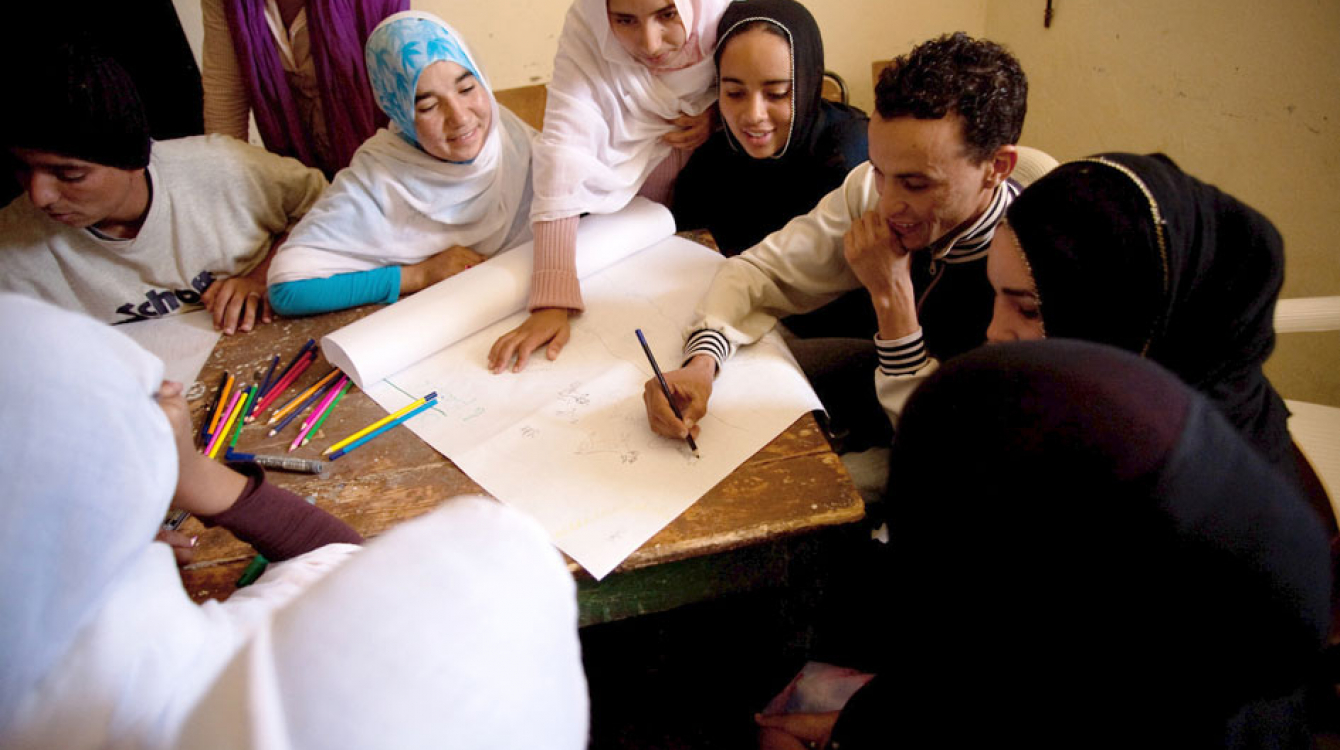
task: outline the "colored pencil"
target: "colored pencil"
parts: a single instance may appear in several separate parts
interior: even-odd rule
[[[243,428],[245,419],[241,418],[247,414],[252,403],[254,402],[255,396],[259,389],[258,385],[253,385],[247,391],[247,396],[244,402],[239,417],[236,421],[236,428],[229,444],[230,448],[236,446]]]
[[[416,400],[394,413],[387,416],[334,444],[323,451],[323,454],[330,454],[361,438],[371,432],[419,407],[426,402],[435,400],[437,396],[436,392],[432,392],[426,396]]]
[[[304,446],[310,442],[312,436],[316,434],[329,416],[352,385],[352,381],[346,381],[344,385],[336,396],[334,400],[323,412],[318,419],[304,434],[300,447]]]
[[[268,565],[268,560],[262,555],[258,554],[252,560],[239,578],[235,583],[236,588],[240,588],[248,586],[255,582],[265,570]]]
[[[201,428],[198,435],[197,446],[201,446],[206,443],[209,435],[211,422],[214,414],[217,410],[222,397],[223,387],[226,381],[227,373],[221,373],[219,383],[213,400],[207,408],[206,412],[202,416]]]
[[[305,410],[308,406],[321,400],[332,392],[337,381],[332,380],[323,386],[318,384],[319,390],[310,393],[304,401],[291,411],[276,425],[268,432],[269,436],[273,437],[285,428]]]
[[[343,456],[380,435],[392,429],[422,412],[436,405],[436,398],[422,404],[405,414],[396,418],[392,421],[383,425],[372,432],[356,440],[344,447],[330,454],[329,459],[333,461]]]
[[[274,411],[267,423],[271,424],[287,416],[295,410],[300,410],[307,405],[306,399],[323,388],[334,379],[336,375],[340,374],[338,368],[333,368],[316,383]]]
[[[225,381],[221,391],[218,403],[221,405],[227,403],[228,395],[231,390],[233,383],[233,376],[229,373],[225,372]],[[208,433],[212,438],[217,432],[218,424],[223,414],[223,411],[216,411],[210,422],[210,427]]]
[[[272,385],[268,393],[259,400],[248,417],[249,421],[253,421],[295,381],[316,359],[316,353],[308,352],[296,367]]]
[[[277,365],[280,359],[280,355],[274,354],[270,364],[258,389],[258,394],[264,394],[265,390],[269,387]]]
[[[241,390],[236,390],[233,394],[226,410],[229,416],[226,422],[220,424],[219,429],[215,431],[205,452],[208,457],[212,458],[216,455],[218,448],[224,441],[221,439],[227,431],[227,425],[231,423],[237,405],[241,395]]]
[[[308,339],[281,372],[275,378],[261,394],[262,397],[268,395],[271,389],[282,379],[289,374],[306,353],[315,346],[315,339]]]
[[[670,407],[676,418],[683,422],[683,416],[675,403],[668,385],[641,330],[636,328],[636,334],[646,355]],[[688,434],[685,438],[689,447],[695,456],[699,455],[698,448],[692,435]]]
[[[302,423],[298,435],[289,447],[290,452],[299,447],[310,432],[312,427],[323,417],[325,412],[345,389],[349,382],[347,376],[342,375]]]

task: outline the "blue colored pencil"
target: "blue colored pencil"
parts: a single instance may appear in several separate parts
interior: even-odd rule
[[[279,355],[275,353],[257,392],[257,396],[263,396],[269,386],[276,367],[280,359]]]
[[[426,402],[417,408],[383,426],[328,456],[328,460],[335,460],[391,429],[408,420],[418,414],[436,405],[436,397],[432,400]]]
[[[261,393],[258,393],[258,399],[268,395],[270,388],[282,380],[284,376],[288,374],[302,359],[304,354],[315,347],[316,343],[314,339],[308,339],[308,341],[301,347],[299,351],[278,376],[266,386]]]

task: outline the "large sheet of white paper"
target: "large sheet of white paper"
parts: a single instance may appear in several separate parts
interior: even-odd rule
[[[219,332],[214,328],[212,316],[206,309],[118,325],[114,328],[135,340],[140,346],[159,357],[165,364],[164,379],[179,382],[189,391],[209,357],[220,336]]]
[[[589,269],[582,288],[587,312],[573,319],[572,340],[556,361],[534,356],[523,373],[494,375],[486,370],[487,352],[497,337],[524,321],[524,311],[508,315],[363,389],[390,412],[431,391],[439,393],[439,404],[406,424],[498,499],[531,514],[548,530],[557,546],[599,579],[805,412],[819,407],[816,396],[775,332],[736,356],[715,383],[711,411],[702,424],[699,459],[682,442],[658,437],[648,427],[642,402],[643,385],[653,374],[634,332],[641,327],[663,367],[678,367],[684,332],[697,302],[724,258],[700,245],[670,235],[633,254],[623,242],[644,224],[645,216],[617,214],[593,222],[603,226],[601,243],[615,243],[611,264],[599,271]],[[579,253],[593,257],[589,233],[579,232]],[[453,313],[438,309],[428,321]]]

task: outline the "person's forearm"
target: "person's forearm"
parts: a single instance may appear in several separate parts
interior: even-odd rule
[[[216,464],[241,480],[243,487],[226,510],[212,515],[199,515],[200,520],[207,526],[222,526],[239,539],[250,544],[270,561],[286,560],[332,543],[362,544],[363,538],[348,525],[326,512],[306,502],[295,494],[265,481],[264,470],[252,463],[235,463],[231,468]]]
[[[544,308],[563,308],[579,311],[584,309],[575,265],[576,237],[579,218],[575,216],[553,221],[536,222],[534,226],[534,266],[529,311]]]
[[[401,267],[387,266],[381,268],[342,274],[316,279],[305,279],[275,284],[269,287],[270,304],[277,313],[287,316],[310,315],[375,303],[390,304],[399,300]]]

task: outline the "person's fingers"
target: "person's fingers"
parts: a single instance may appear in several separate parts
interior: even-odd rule
[[[208,310],[211,306],[215,296],[216,296],[221,285],[217,283],[212,283],[201,295],[201,302]]]
[[[242,317],[247,302],[246,297],[242,294],[233,294],[229,300],[225,311],[223,329],[224,333],[231,335],[237,331],[239,322]]]
[[[253,329],[262,297],[259,293],[251,292],[245,296],[241,312],[241,318],[237,329],[243,332],[248,332]]]
[[[511,360],[516,347],[517,334],[515,330],[500,337],[491,348],[489,358],[489,369],[495,374],[501,372]]]
[[[644,385],[644,403],[648,416],[649,423],[654,433],[673,438],[683,438],[683,426],[678,419],[674,417],[673,411],[662,390],[658,379],[652,377]]]
[[[160,399],[169,399],[181,395],[184,390],[183,384],[175,381],[167,380],[163,380],[160,385],[158,393]]]
[[[161,541],[169,545],[179,566],[188,564],[194,560],[195,548],[198,538],[178,531],[160,530],[155,537],[156,541]]]
[[[266,295],[262,295],[261,302],[261,322],[269,324],[273,319],[273,312],[268,300],[268,294]]]
[[[562,325],[554,335],[550,341],[546,352],[548,359],[554,361],[570,339],[571,333],[570,326]]]
[[[218,289],[207,309],[211,312],[215,329],[223,330],[227,306],[231,300],[232,294],[232,287],[225,282],[220,282],[211,286],[210,290]]]
[[[546,343],[546,337],[535,334],[526,336],[516,348],[516,360],[512,368],[512,372],[515,373],[522,371],[526,365],[531,354],[538,348]]]

